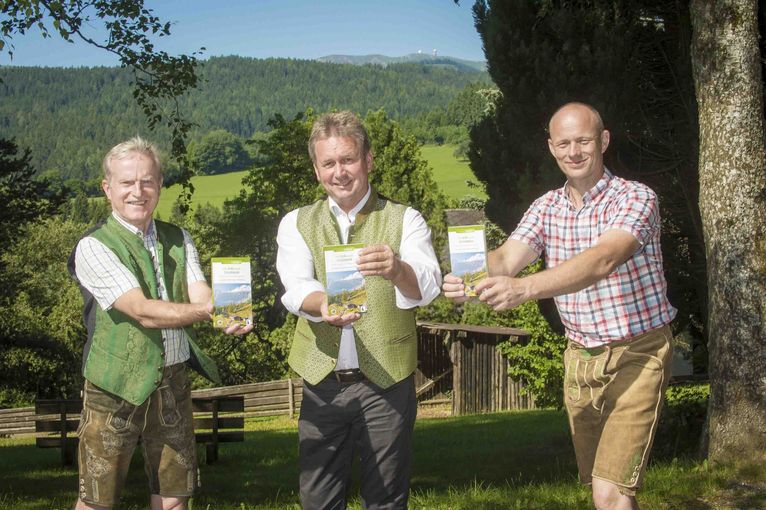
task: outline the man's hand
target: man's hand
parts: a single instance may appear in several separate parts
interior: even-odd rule
[[[476,290],[481,301],[487,303],[496,311],[508,310],[516,307],[530,300],[531,299],[527,283],[522,279],[505,276],[495,276],[486,278],[476,285]]]
[[[465,295],[465,286],[462,279],[450,273],[444,276],[442,288],[444,296],[458,304],[468,301],[470,298]]]
[[[349,312],[342,315],[330,315],[329,313],[327,295],[324,294],[321,302],[320,309],[323,320],[332,326],[343,327],[356,321],[361,318],[361,314],[356,312]]]
[[[235,322],[223,330],[224,333],[230,335],[237,335],[235,336],[243,335],[248,333],[253,330],[254,325],[252,324],[246,325],[244,326],[237,322]]]
[[[381,276],[386,279],[392,281],[396,280],[402,272],[402,262],[388,245],[371,245],[360,250],[357,264],[360,271],[364,276]]]

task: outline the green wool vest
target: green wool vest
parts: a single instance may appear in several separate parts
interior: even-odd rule
[[[164,367],[164,348],[161,330],[142,327],[138,322],[114,308],[105,312],[85,289],[81,287],[85,300],[85,312],[89,333],[89,340],[86,349],[83,372],[85,378],[97,386],[122,398],[135,405],[141,405],[160,384]],[[145,248],[143,240],[126,229],[110,216],[105,223],[87,235],[95,238],[109,248],[136,277],[145,296],[152,299],[161,299],[158,294],[156,277],[150,252]],[[165,222],[155,221],[158,240],[157,252],[169,299],[173,302],[189,303],[186,275],[185,247],[181,229]],[[214,361],[197,346],[193,329],[187,326],[185,330],[189,338],[191,357],[189,363],[204,376],[216,383],[221,381]]]
[[[394,284],[382,277],[369,275],[365,280],[368,299],[368,310],[353,326],[360,368],[368,379],[382,388],[386,388],[410,375],[417,366],[417,336],[414,310],[401,310],[396,305]],[[323,322],[312,322],[299,317],[288,361],[290,366],[310,384],[317,384],[336,367],[342,329]],[[406,207],[378,196],[374,189],[369,200],[357,215],[348,239],[348,244],[388,244],[397,254],[401,243],[403,218]],[[298,210],[297,228],[309,247],[313,259],[316,278],[327,286],[323,246],[342,244],[338,226],[326,200],[322,200]]]

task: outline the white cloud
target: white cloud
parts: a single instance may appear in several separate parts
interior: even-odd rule
[[[363,275],[359,272],[357,271],[345,277],[338,281],[349,281],[363,279]]]
[[[250,286],[246,285],[242,285],[240,286],[235,288],[231,290],[225,291],[224,294],[234,294],[247,292],[248,294],[251,290]]]
[[[478,253],[474,255],[465,260],[464,263],[479,262],[484,262],[485,257],[483,253]]]

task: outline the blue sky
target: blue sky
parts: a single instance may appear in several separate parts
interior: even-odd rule
[[[403,56],[420,51],[430,53],[435,49],[441,55],[473,60],[484,60],[480,39],[473,25],[472,0],[463,0],[458,7],[452,0],[345,0],[225,0],[218,2],[207,0],[146,0],[145,5],[166,21],[174,22],[170,37],[158,40],[157,47],[172,54],[190,53],[206,47],[201,57],[236,55],[260,58],[283,57],[310,59],[332,54]],[[109,66],[117,64],[117,60],[102,50],[95,49],[82,42],[68,44],[57,38],[44,40],[37,31],[33,30],[22,36],[17,36],[10,42],[15,46],[13,60],[9,59],[7,51],[0,52],[0,65],[39,66]],[[97,23],[91,23],[90,33],[98,37]]]

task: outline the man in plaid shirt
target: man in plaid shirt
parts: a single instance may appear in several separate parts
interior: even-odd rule
[[[568,103],[555,112],[549,123],[549,149],[568,180],[563,187],[547,193],[533,203],[507,241],[487,256],[490,276],[475,287],[481,300],[497,310],[509,310],[527,301],[553,297],[565,326],[568,345],[564,356],[565,370],[564,393],[581,481],[592,486],[593,502],[598,509],[638,509],[634,493],[640,486],[659,417],[670,370],[672,339],[669,324],[677,312],[667,300],[660,245],[660,218],[656,194],[643,184],[615,177],[602,163],[610,138],[596,109],[583,103]],[[444,277],[444,294],[457,302],[465,301],[463,281],[452,275]],[[519,279],[518,273],[544,253],[547,269]]]

